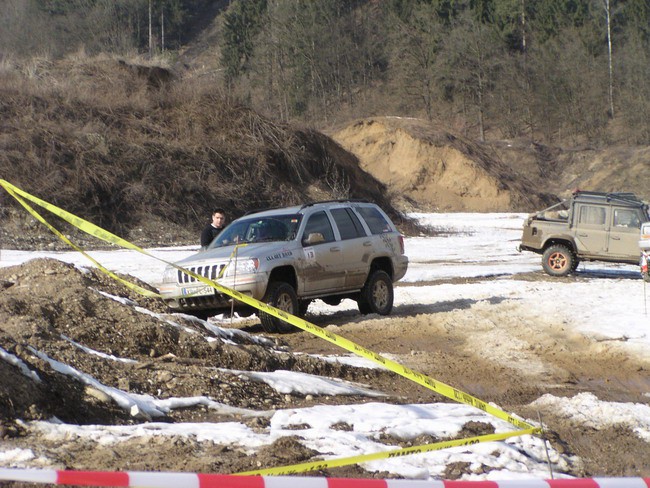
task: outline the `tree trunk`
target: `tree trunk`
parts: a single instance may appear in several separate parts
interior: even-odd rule
[[[152,25],[152,1],[154,0],[149,0],[148,7],[148,27],[149,31],[148,34],[149,54],[149,58],[152,58],[153,52],[153,48]]]
[[[608,52],[609,85],[608,89],[609,99],[609,105],[610,117],[613,118],[614,116],[613,91],[613,74],[612,49],[611,28],[610,5],[610,0],[604,0],[604,4],[606,16],[607,30]]]

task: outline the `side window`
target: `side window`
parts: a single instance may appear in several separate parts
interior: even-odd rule
[[[340,233],[342,240],[353,239],[359,237],[365,237],[365,232],[358,218],[351,210],[344,208],[330,210]]]
[[[372,234],[380,234],[392,231],[390,225],[385,218],[376,208],[372,207],[358,207],[357,209],[367,224]]]
[[[606,212],[604,207],[596,206],[582,205],[580,208],[578,223],[583,225],[604,226],[606,218]]]
[[[614,211],[614,219],[613,223],[614,227],[635,228],[640,228],[640,220],[638,215],[636,211],[631,209],[625,209],[615,208]]]
[[[323,210],[310,216],[306,224],[303,236],[303,244],[310,245],[326,242],[331,242],[335,240],[333,231],[329,219]],[[312,234],[318,234],[322,235],[323,240],[321,240]]]

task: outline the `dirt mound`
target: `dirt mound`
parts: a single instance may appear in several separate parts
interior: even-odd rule
[[[11,184],[119,235],[142,238],[139,245],[162,244],[195,242],[215,207],[226,208],[231,220],[252,210],[340,198],[358,198],[378,202],[399,223],[398,213],[391,203],[384,185],[360,169],[357,161],[332,140],[315,130],[280,123],[262,116],[201,79],[184,79],[161,67],[136,65],[105,57],[44,62],[33,67],[34,77],[28,77],[19,65],[0,71],[0,113],[6,122],[0,128],[0,172]],[[0,238],[20,240],[27,225],[12,223],[16,216],[27,215],[7,193],[0,190]],[[19,242],[20,247],[29,249],[52,242],[35,238]],[[17,230],[10,236],[8,230],[13,224]]]
[[[120,423],[147,419],[145,414],[134,418],[86,381],[63,374],[57,369],[57,362],[72,366],[103,384],[120,390],[164,398],[172,396],[191,397],[207,395],[219,402],[236,407],[266,409],[286,404],[286,398],[262,383],[257,383],[239,375],[237,370],[256,371],[293,370],[354,380],[358,370],[291,354],[280,343],[244,334],[224,337],[218,328],[209,329],[207,323],[194,317],[165,314],[166,306],[156,299],[143,298],[94,269],[77,269],[72,265],[50,259],[37,259],[17,267],[0,268],[0,355],[10,355],[11,361],[0,361],[0,423],[17,419],[42,419],[55,416],[64,421],[81,424],[94,423]],[[216,368],[233,369],[229,373]],[[183,416],[174,411],[170,416]]]
[[[487,147],[450,133],[427,122],[417,119],[390,117],[376,117],[358,121],[335,133],[333,138],[359,158],[362,168],[387,185],[394,193],[399,194],[427,209],[443,211],[487,211],[530,210],[554,200],[552,195],[541,193],[524,177],[514,175],[509,166],[503,163],[494,152]]]

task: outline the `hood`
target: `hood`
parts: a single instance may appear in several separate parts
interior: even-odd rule
[[[284,250],[293,249],[296,243],[292,241],[280,241],[278,242],[266,242],[247,244],[238,248],[236,253],[237,259],[257,258],[261,261],[268,256],[272,256]],[[176,262],[176,264],[184,267],[188,265],[193,265],[201,263],[209,263],[229,261],[231,258],[235,260],[235,246],[227,246],[225,247],[211,249],[197,253],[180,261]]]

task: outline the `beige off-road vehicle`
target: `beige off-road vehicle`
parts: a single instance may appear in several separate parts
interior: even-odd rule
[[[576,191],[571,198],[539,212],[530,215],[524,225],[522,239],[518,249],[542,254],[542,265],[545,272],[553,276],[564,276],[576,270],[580,261],[599,261],[638,264],[641,254],[639,246],[640,228],[642,223],[650,221],[647,204],[631,193],[611,193],[584,191]]]

